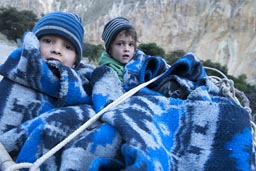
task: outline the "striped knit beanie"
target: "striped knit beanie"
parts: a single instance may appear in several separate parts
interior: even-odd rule
[[[109,49],[111,44],[114,40],[118,33],[126,29],[134,28],[129,21],[125,18],[121,17],[118,17],[111,20],[105,25],[102,35],[102,39],[105,43],[105,47],[107,52],[109,52]]]
[[[43,37],[41,36],[52,34],[56,34],[62,36],[71,42],[74,46],[76,50],[77,55],[77,60],[75,63],[76,68],[78,66],[80,62],[82,57],[82,53],[84,42],[84,29],[79,16],[73,13],[59,12],[51,12],[42,17],[35,25],[32,31],[33,31],[38,38]]]

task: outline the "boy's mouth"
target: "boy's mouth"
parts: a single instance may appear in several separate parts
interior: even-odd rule
[[[61,62],[61,61],[55,58],[49,58],[48,57],[47,62],[52,61],[56,61]]]
[[[129,58],[129,56],[130,55],[126,54],[122,56],[125,58]]]

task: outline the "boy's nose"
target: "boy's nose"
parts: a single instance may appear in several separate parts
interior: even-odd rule
[[[126,52],[130,50],[130,49],[129,45],[125,45],[124,51],[126,51]]]
[[[59,45],[54,45],[51,52],[56,54],[60,54],[61,56],[61,49]]]
[[[60,50],[56,49],[53,49],[51,52],[55,54],[57,54],[61,55],[61,54]]]

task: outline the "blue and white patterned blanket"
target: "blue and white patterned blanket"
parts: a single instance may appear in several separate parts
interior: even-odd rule
[[[242,171],[255,170],[255,161],[253,146],[253,141],[249,113],[229,98],[222,96],[220,89],[209,80],[200,61],[191,53],[177,60],[170,68],[160,57],[147,56],[138,50],[134,58],[125,68],[124,85],[120,82],[116,73],[106,66],[100,66],[94,70],[90,79],[92,90],[90,92],[92,103],[86,101],[79,103],[51,109],[20,124],[15,128],[5,132],[0,136],[0,140],[14,157],[17,162],[33,162],[53,147],[99,111],[132,88],[164,72],[163,76],[155,82],[144,88],[122,103],[106,112],[100,119],[59,151],[42,165],[41,169],[50,171],[59,170],[63,171],[72,170],[87,170],[91,171],[102,170],[116,170],[165,171],[169,170],[176,171],[185,171],[189,170],[202,171]]]
[[[28,32],[24,38],[23,47],[15,50],[0,67],[0,73],[3,77],[0,83],[0,133],[1,137],[5,137],[2,134],[18,126],[27,121],[37,117],[46,112],[59,107],[81,104],[90,104],[91,100],[89,93],[91,92],[89,82],[94,66],[81,64],[76,71],[74,70],[61,64],[61,63],[54,61],[49,61],[47,62],[42,59],[39,52],[39,42],[33,33]]]

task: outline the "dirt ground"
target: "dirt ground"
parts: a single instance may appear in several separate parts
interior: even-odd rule
[[[14,44],[4,40],[0,40],[0,64],[2,64],[13,50],[17,48],[18,47]]]
[[[8,41],[4,40],[0,40],[0,64],[4,63],[6,59],[12,51],[16,49],[17,47],[17,45]],[[1,81],[2,77],[0,74],[0,79]]]

